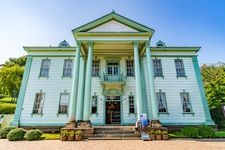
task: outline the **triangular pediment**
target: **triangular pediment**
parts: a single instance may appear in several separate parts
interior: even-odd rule
[[[139,32],[139,31],[135,29],[121,23],[115,20],[111,20],[94,28],[86,32]]]
[[[154,32],[154,30],[150,28],[136,22],[129,19],[118,14],[113,11],[113,12],[95,20],[77,28],[71,31],[75,34],[79,32],[87,32],[91,33],[92,32],[147,32],[151,34],[155,33]]]

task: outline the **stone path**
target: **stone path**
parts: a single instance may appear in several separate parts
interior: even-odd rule
[[[160,150],[225,150],[225,144],[224,140],[206,140],[208,141],[200,140],[201,141],[193,140],[180,140],[158,141],[152,141],[130,140],[92,140],[88,141],[72,142],[62,142],[58,140],[53,140],[31,141],[23,141],[9,142],[8,140],[4,139],[0,139],[0,150],[74,150],[128,150],[148,150],[146,149],[155,150],[153,149]]]

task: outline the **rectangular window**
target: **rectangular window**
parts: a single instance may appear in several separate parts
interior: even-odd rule
[[[97,113],[97,96],[92,96],[91,109],[91,113]]]
[[[135,113],[134,104],[134,96],[129,96],[129,113]]]
[[[36,93],[35,98],[35,100],[33,109],[33,113],[36,114],[42,114],[43,110],[44,103],[45,95],[44,93]]]
[[[58,113],[68,113],[68,105],[70,97],[71,96],[67,93],[61,93],[60,96],[59,108]]]
[[[158,112],[161,113],[167,113],[168,112],[167,107],[166,97],[166,93],[164,92],[156,92],[156,94],[158,105]]]
[[[50,59],[42,59],[41,67],[40,71],[40,75],[38,76],[43,77],[48,77],[49,73],[50,63]]]
[[[177,77],[185,77],[186,75],[185,76],[185,71],[183,61],[182,59],[175,59],[175,65],[176,69]]]
[[[131,76],[129,77],[134,76],[134,61],[132,60],[127,60],[126,63],[127,72],[127,76]]]
[[[153,64],[154,76],[157,77],[162,77],[163,75],[162,67],[161,60],[162,59],[153,59]]]
[[[188,113],[192,112],[192,109],[190,101],[189,93],[187,92],[183,92],[181,93],[180,93],[182,104],[183,111],[184,113]]]
[[[100,68],[99,70],[100,60],[93,60],[92,67],[92,76],[96,77],[99,76],[99,72]]]
[[[71,77],[72,76],[72,72],[73,60],[71,59],[65,59],[64,62],[63,73],[63,77]]]

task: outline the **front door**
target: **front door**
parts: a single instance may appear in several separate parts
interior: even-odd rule
[[[120,124],[121,120],[120,107],[120,96],[107,96],[106,99],[106,124]]]
[[[107,72],[108,80],[111,81],[117,81],[119,77],[119,62],[117,61],[108,61],[107,66]]]

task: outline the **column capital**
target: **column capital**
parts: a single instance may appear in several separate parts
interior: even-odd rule
[[[145,46],[146,48],[150,48],[150,41],[148,40],[149,41],[145,41]]]
[[[133,46],[138,48],[139,44],[139,42],[137,41],[133,41]]]
[[[93,47],[94,42],[92,41],[88,41],[88,46]]]
[[[79,47],[80,49],[81,45],[81,41],[77,41],[76,44],[77,42],[77,47]]]

